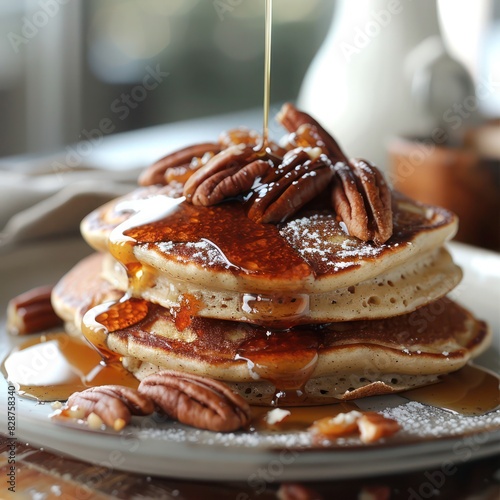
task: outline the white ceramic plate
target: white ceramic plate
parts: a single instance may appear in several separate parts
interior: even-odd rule
[[[370,398],[358,402],[362,408],[380,411],[397,418],[404,428],[394,439],[376,446],[362,446],[354,439],[345,440],[335,448],[323,450],[310,449],[308,433],[245,433],[221,434],[202,431],[151,418],[138,419],[120,434],[97,432],[54,424],[48,417],[52,410],[49,404],[38,404],[29,400],[16,398],[16,437],[23,441],[116,469],[183,478],[230,480],[246,480],[251,485],[286,480],[336,479],[401,472],[415,469],[432,468],[445,464],[459,465],[471,459],[498,454],[500,450],[500,410],[481,417],[464,417],[404,400],[398,396]],[[476,362],[498,373],[500,344],[500,255],[454,243],[451,249],[456,261],[464,268],[464,279],[455,292],[455,298],[492,326],[494,333],[493,347]],[[55,281],[89,250],[80,240],[40,244],[0,257],[0,307],[3,312],[9,298],[34,286]],[[0,376],[0,432],[7,433],[7,382]],[[2,359],[17,340],[6,334],[2,315],[0,354]]]

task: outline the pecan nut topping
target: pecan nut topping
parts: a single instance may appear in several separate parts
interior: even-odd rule
[[[324,148],[327,152],[330,159],[333,162],[339,161],[348,162],[348,158],[343,152],[338,144],[332,136],[313,118],[308,114],[299,110],[290,103],[285,103],[277,116],[277,121],[281,123],[289,132],[295,133],[299,130],[301,126],[307,126],[310,137],[319,137],[321,143],[315,145]],[[302,128],[302,134],[304,134],[305,130]]]
[[[152,399],[158,408],[174,419],[182,423],[203,429],[221,432],[227,432],[236,430],[247,425],[250,420],[250,408],[247,402],[240,396],[232,392],[228,386],[219,381],[196,375],[169,370],[165,370],[149,376],[142,381],[138,390]]]
[[[117,431],[123,429],[130,421],[132,415],[139,415],[143,416],[153,413],[154,409],[153,401],[146,395],[134,389],[128,387],[116,385],[108,385],[104,386],[93,387],[80,392],[73,393],[67,401],[66,407],[69,408],[76,406],[83,410],[84,417],[93,413],[101,418],[104,423]]]
[[[238,145],[242,145],[256,147],[261,142],[262,138],[260,134],[253,130],[249,129],[245,127],[238,127],[221,133],[219,137],[219,144],[221,145],[221,149],[225,149],[231,146]]]
[[[176,169],[183,169],[187,178],[196,168],[201,165],[199,161],[193,162],[193,159],[200,159],[208,153],[217,154],[221,149],[219,144],[209,142],[190,146],[179,150],[167,155],[156,162],[144,171],[139,178],[139,184],[143,186],[158,184],[164,184],[170,182],[167,177],[169,170]],[[193,164],[193,168],[188,168]]]
[[[62,320],[58,317],[53,308],[51,302],[51,295],[53,287],[49,285],[45,285],[33,289],[21,294],[10,300],[7,309],[7,330],[12,334],[17,334],[21,335],[40,332],[62,324]]]
[[[237,165],[223,170],[216,173],[204,181],[196,190],[193,195],[192,200],[193,204],[207,206],[213,205],[229,198],[235,197],[249,191],[256,179],[263,175],[269,168],[268,162],[261,160],[254,160],[254,161],[242,167]]]
[[[253,147],[241,144],[231,146],[216,155],[212,158],[201,168],[194,173],[186,182],[184,186],[184,194],[187,200],[196,205],[201,205],[205,206],[212,205],[222,200],[216,195],[212,201],[211,197],[212,193],[217,185],[225,179],[234,175],[243,167],[254,161],[257,157],[257,154]]]
[[[257,150],[262,145],[263,139],[261,135],[254,130],[249,129],[245,127],[240,127],[221,133],[219,137],[219,143],[221,146],[221,150],[236,145],[243,145],[250,146]],[[273,141],[268,141],[266,151],[270,152],[272,155],[282,157],[288,151]]]
[[[312,433],[314,438],[318,439],[329,438],[329,439],[346,436],[358,430],[358,421],[362,414],[361,412],[355,410],[345,413],[340,413],[334,417],[327,417],[317,420],[307,429]]]
[[[336,164],[335,171],[335,181],[332,191],[332,204],[338,214],[345,223],[350,234],[364,241],[372,240],[377,244],[382,244],[391,237],[393,229],[391,192],[379,170],[368,162],[361,160],[349,160],[331,135],[315,120],[308,114],[298,110],[291,103],[286,103],[278,115],[278,121],[293,134],[287,140],[289,144],[307,144],[312,145],[316,140],[316,146],[321,147],[326,153],[331,161]]]
[[[312,117],[289,103],[285,103],[276,119],[290,132],[279,145],[270,140],[263,144],[264,138],[255,131],[243,127],[230,130],[220,135],[218,143],[205,143],[180,150],[162,159],[144,172],[140,179],[141,185],[164,184],[173,197],[184,195],[187,202],[200,206],[211,206],[232,198],[237,198],[246,204],[248,216],[256,222],[278,224],[289,218],[313,199],[321,200],[322,208],[334,208],[339,218],[343,220],[348,232],[359,239],[382,244],[390,238],[393,230],[391,192],[379,170],[374,166],[362,160],[349,160],[332,136]],[[332,200],[329,207],[323,205],[329,194]]]
[[[392,203],[390,190],[379,170],[374,166],[363,160],[352,160],[350,164],[338,163],[335,167],[336,182],[332,191],[332,203],[337,213],[345,223],[350,234],[364,241],[372,240],[377,244],[382,244],[391,237],[393,230]]]
[[[282,222],[319,194],[328,184],[333,176],[333,171],[331,163],[327,157],[321,153],[319,149],[304,148],[298,148],[288,152],[283,159],[283,162],[273,169],[265,176],[254,190],[254,195],[248,199],[248,216],[257,222],[270,223],[277,223]]]
[[[318,128],[313,125],[308,123],[304,123],[298,127],[298,129],[283,137],[281,141],[284,148],[288,151],[300,147],[304,148],[307,147],[319,147],[327,155],[328,151],[318,132]]]

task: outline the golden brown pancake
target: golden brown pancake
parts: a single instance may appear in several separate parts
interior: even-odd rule
[[[283,325],[341,321],[357,319],[375,319],[408,313],[445,295],[459,283],[462,275],[460,268],[455,264],[447,250],[442,247],[418,256],[397,268],[353,286],[345,287],[329,292],[313,294],[263,294],[241,293],[224,290],[206,289],[184,281],[172,281],[160,273],[150,285],[142,287],[140,297],[163,306],[169,309],[178,310],[190,301],[197,316],[247,322],[276,327]],[[107,254],[104,258],[102,274],[105,279],[124,292],[128,291],[128,278],[123,266]]]
[[[258,223],[248,218],[239,202],[227,202],[209,207],[200,207],[160,194],[157,187],[139,189],[127,197],[111,202],[92,213],[81,223],[82,234],[91,246],[100,251],[110,251],[117,260],[134,268],[129,275],[129,288],[139,297],[144,289],[152,286],[159,274],[174,283],[181,281],[196,285],[200,289],[269,294],[323,293],[354,285],[381,275],[406,263],[414,258],[440,246],[456,233],[457,217],[447,210],[419,204],[397,195],[394,201],[394,233],[390,240],[381,245],[362,241],[347,234],[345,228],[330,211],[304,211],[281,225]]]
[[[70,326],[69,331],[74,333],[75,327],[77,331],[81,333],[80,328],[81,319],[86,311],[95,306],[111,300],[118,300],[123,294],[101,277],[101,273],[103,258],[102,254],[95,253],[85,258],[76,265],[61,278],[52,291],[51,299],[53,307],[58,316]]]

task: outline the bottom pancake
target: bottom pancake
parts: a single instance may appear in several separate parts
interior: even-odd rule
[[[339,399],[348,399],[403,390],[435,382],[439,376],[459,369],[488,346],[490,335],[484,322],[477,320],[465,309],[448,299],[442,299],[409,314],[381,320],[359,321],[303,326],[283,331],[274,331],[249,324],[195,317],[180,330],[175,320],[164,307],[140,299],[124,298],[120,302],[92,309],[84,317],[84,333],[91,342],[125,358],[125,366],[139,378],[163,369],[181,370],[233,383],[235,388],[249,399],[262,401],[273,397],[275,390],[305,392],[310,397],[317,398],[322,395]]]
[[[94,255],[84,260],[65,276],[54,289],[52,300],[57,312],[79,332],[82,328],[82,316],[87,309],[83,322],[83,332],[91,342],[109,355],[121,358],[125,366],[139,379],[163,369],[173,369],[190,372],[225,381],[252,403],[270,404],[277,390],[293,393],[300,391],[317,404],[332,399],[353,399],[366,396],[401,391],[435,382],[439,376],[459,369],[488,346],[491,335],[484,322],[476,320],[467,310],[445,297],[407,314],[384,319],[327,323],[318,325],[303,325],[287,330],[272,330],[247,323],[196,317],[191,319],[189,309],[174,317],[162,306],[140,299],[123,297],[100,277],[101,256]]]

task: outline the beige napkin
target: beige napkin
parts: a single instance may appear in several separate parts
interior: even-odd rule
[[[131,191],[137,186],[138,169],[132,169],[119,171],[100,168],[80,167],[55,171],[51,163],[44,163],[31,165],[16,165],[16,169],[3,166],[0,170],[0,251],[11,251],[12,247],[35,239],[71,236],[78,233],[81,220],[91,211],[111,199]]]

